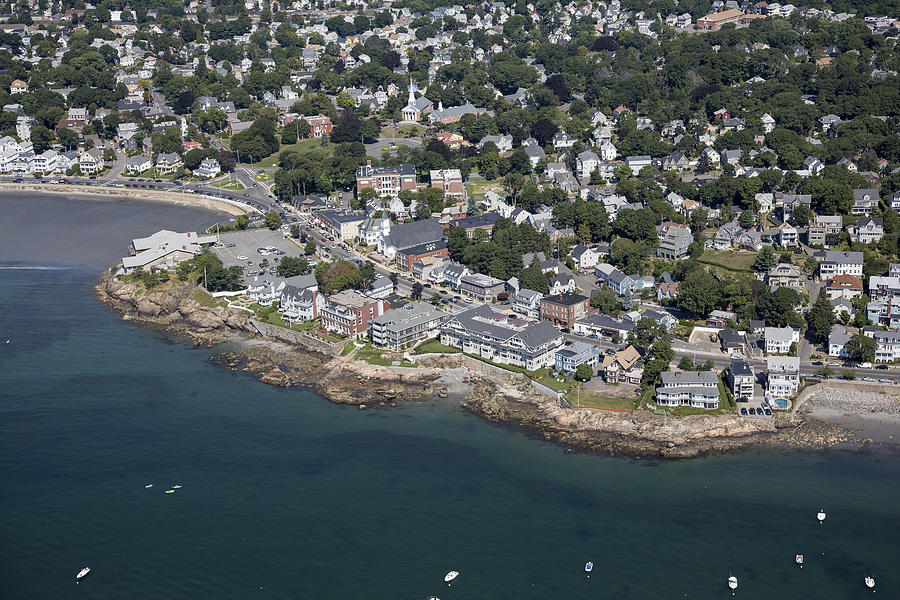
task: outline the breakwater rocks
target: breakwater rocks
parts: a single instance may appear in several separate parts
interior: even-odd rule
[[[850,414],[873,414],[878,413],[896,415],[900,415],[900,396],[884,393],[878,393],[858,391],[843,389],[834,389],[820,388],[811,394],[807,400],[807,405],[838,410]]]

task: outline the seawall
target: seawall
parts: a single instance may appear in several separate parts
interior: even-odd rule
[[[96,197],[133,199],[144,201],[152,201],[194,206],[226,213],[233,216],[238,216],[252,212],[253,208],[241,202],[225,198],[218,198],[201,194],[186,193],[164,190],[135,189],[101,186],[89,186],[66,184],[44,184],[0,182],[0,192],[11,192],[15,191],[49,193],[72,195],[80,195]]]

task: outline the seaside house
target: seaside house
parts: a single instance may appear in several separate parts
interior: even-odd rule
[[[714,371],[676,371],[661,373],[661,386],[656,388],[656,401],[659,405],[671,407],[684,406],[707,409],[717,409],[719,405],[718,376]]]
[[[559,372],[569,374],[574,374],[578,367],[583,364],[589,365],[594,371],[599,363],[599,349],[596,345],[578,341],[576,342],[569,342],[564,346],[556,351],[555,360],[555,369]]]
[[[421,340],[435,337],[439,335],[441,325],[448,320],[451,316],[427,303],[416,302],[406,304],[399,308],[389,310],[383,314],[372,319],[369,323],[369,336],[373,344],[380,347],[386,347],[396,351],[408,348]]]

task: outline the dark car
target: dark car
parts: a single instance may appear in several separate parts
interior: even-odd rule
[[[423,285],[425,286],[423,287],[428,288],[432,288],[432,284],[431,283],[427,283]]]
[[[882,365],[878,365],[874,368],[881,370],[887,370],[889,367],[887,365],[881,364]]]
[[[765,415],[770,416],[772,415],[772,412],[769,408],[765,409]]]
[[[747,415],[748,413],[747,408],[742,407],[740,410],[740,414],[743,415]]]
[[[229,243],[225,245],[227,246],[225,247],[232,248],[236,246],[235,243]]]
[[[756,412],[755,408],[751,407],[748,410],[749,414],[751,415],[755,415],[756,413]]]

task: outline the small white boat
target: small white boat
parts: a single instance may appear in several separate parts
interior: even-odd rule
[[[593,566],[592,562],[587,562],[585,565],[584,569],[587,574],[588,572],[588,575],[592,572]]]
[[[77,583],[86,576],[90,573],[91,569],[89,567],[85,567],[79,571],[76,576],[76,583]]]
[[[180,485],[177,485],[177,484],[172,486],[172,489],[180,489],[184,486]]]
[[[146,486],[145,484],[145,489],[147,489],[152,488],[154,484],[147,484]]]
[[[445,575],[444,580],[445,582],[449,584],[458,577],[459,573],[456,571],[450,571]]]
[[[795,562],[802,568],[804,560],[804,556],[801,554],[797,554],[795,557]]]
[[[436,596],[433,595],[428,597],[428,600],[440,600],[440,598]]]
[[[738,581],[736,576],[730,575],[727,581],[728,586],[732,591],[736,590],[738,586]]]
[[[870,589],[874,589],[875,585],[875,579],[870,576],[866,576],[864,580],[866,587]]]
[[[820,509],[818,513],[817,514],[817,519],[819,523],[822,523],[826,518],[826,514],[823,509]]]

